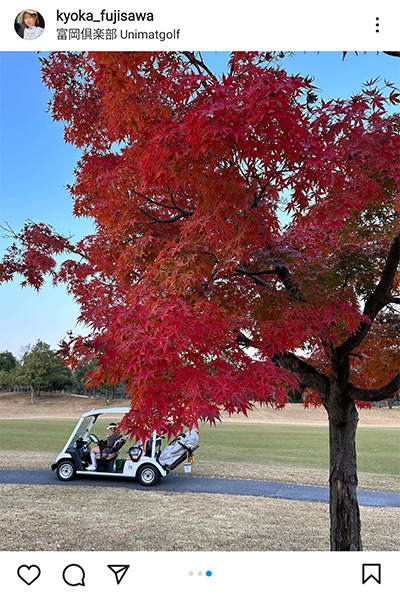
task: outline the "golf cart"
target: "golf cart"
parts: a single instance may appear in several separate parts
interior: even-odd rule
[[[193,454],[198,447],[198,431],[194,429],[172,441],[163,449],[163,437],[154,432],[144,445],[140,441],[130,446],[124,459],[118,459],[118,455],[121,449],[128,441],[128,435],[119,438],[112,447],[112,451],[102,456],[100,443],[100,458],[97,458],[95,469],[91,461],[91,443],[98,447],[100,440],[91,431],[98,418],[102,415],[123,415],[129,412],[130,408],[126,407],[95,409],[82,415],[61,453],[57,457],[51,468],[61,481],[69,481],[77,475],[88,475],[98,477],[111,477],[136,478],[143,486],[153,486],[161,476],[163,477],[185,461],[185,472],[190,472],[194,458]]]

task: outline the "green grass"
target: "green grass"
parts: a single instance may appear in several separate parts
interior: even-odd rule
[[[400,476],[400,429],[392,428],[386,428],[372,427],[370,428],[360,429],[357,436],[357,443],[358,465],[360,472],[364,472],[394,475]]]
[[[329,462],[328,439],[328,428],[324,426],[315,426],[268,424],[222,423],[216,427],[202,426],[200,432],[201,447],[196,454],[197,460],[226,462],[328,469]],[[31,452],[52,452],[55,458],[63,447],[76,424],[76,419],[29,419],[25,420],[0,420],[0,450],[11,450]],[[359,428],[357,436],[358,468],[360,472],[400,476],[400,430],[393,428],[369,428]],[[105,422],[96,424],[92,431],[101,438],[105,437]]]
[[[200,440],[203,445],[201,449],[202,459],[208,459],[235,462],[282,465],[305,466],[314,468],[325,467],[328,463],[328,449],[327,430],[324,426],[318,427],[266,424],[249,424],[221,423],[216,428],[202,427],[200,435]]]
[[[0,450],[25,450],[28,452],[53,452],[57,455],[62,449],[77,422],[77,419],[61,419],[57,420],[43,419],[11,420],[0,420]]]
[[[327,426],[280,425],[274,424],[245,424],[223,423],[214,428],[202,427],[200,439],[203,445],[201,449],[202,459],[218,459],[222,461],[295,466],[309,468],[329,468],[329,446]],[[359,472],[395,475],[400,476],[400,430],[393,428],[381,428],[369,427],[359,429],[357,433],[357,459]]]

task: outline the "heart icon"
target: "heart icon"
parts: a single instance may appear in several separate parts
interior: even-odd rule
[[[28,565],[21,565],[18,569],[17,574],[27,585],[31,585],[35,581],[37,580],[41,573],[40,568],[36,565],[26,566]]]

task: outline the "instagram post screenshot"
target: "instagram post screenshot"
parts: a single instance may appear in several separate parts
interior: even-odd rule
[[[282,4],[171,1],[88,2],[8,4],[4,7],[0,57],[0,571],[3,589],[24,600],[85,598],[88,594],[224,600],[306,597],[388,599],[399,589],[400,507],[400,83],[399,8],[390,3]]]

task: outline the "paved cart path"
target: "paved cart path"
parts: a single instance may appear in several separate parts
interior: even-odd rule
[[[158,491],[194,493],[216,493],[223,494],[256,496],[325,503],[329,501],[329,488],[266,481],[199,477],[192,475],[177,475],[171,474],[164,478],[161,478],[155,487],[146,488],[133,479],[128,480],[124,478],[88,476],[78,478],[69,482],[61,482],[54,472],[41,470],[0,469],[0,483],[5,484],[49,485],[78,486],[127,487],[144,491],[152,490]],[[400,494],[386,492],[358,490],[358,500],[361,505],[385,507],[400,507]]]

